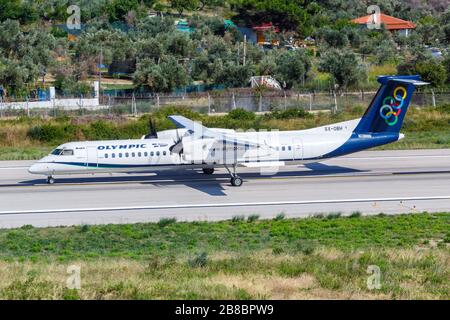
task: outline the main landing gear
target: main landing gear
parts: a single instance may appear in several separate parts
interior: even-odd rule
[[[46,181],[48,185],[49,184],[54,184],[55,183],[55,179],[51,176],[48,176]]]
[[[236,174],[236,165],[233,165],[233,171],[231,171],[226,165],[225,167],[229,173],[231,177],[231,181],[232,186],[238,187],[242,186],[243,182],[243,179]]]
[[[202,169],[204,174],[210,175],[214,173],[215,169],[214,171],[214,168],[204,168]]]

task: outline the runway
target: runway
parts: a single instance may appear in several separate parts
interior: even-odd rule
[[[308,165],[282,167],[278,173],[272,175],[262,174],[259,169],[239,168],[239,174],[245,181],[243,186],[238,188],[231,186],[225,170],[220,169],[213,175],[207,176],[200,172],[185,170],[134,175],[130,174],[67,176],[56,177],[56,185],[46,185],[44,177],[28,174],[27,169],[32,161],[16,161],[0,162],[0,229],[30,225],[38,227],[66,225],[118,223],[129,223],[157,221],[164,217],[174,217],[181,221],[230,219],[234,216],[257,214],[262,218],[271,218],[282,212],[288,217],[302,217],[320,213],[340,212],[347,215],[358,210],[365,214],[391,214],[421,212],[441,212],[450,210],[450,149],[436,150],[367,151]]]

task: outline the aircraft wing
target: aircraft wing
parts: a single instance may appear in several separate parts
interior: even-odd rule
[[[241,145],[257,148],[261,147],[266,145],[251,141],[239,139],[235,136],[211,130],[197,122],[195,122],[183,116],[174,115],[167,117],[179,128],[183,128],[187,129],[190,134],[192,134],[199,139],[211,138],[223,143]]]

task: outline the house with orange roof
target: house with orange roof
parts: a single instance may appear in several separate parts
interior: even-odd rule
[[[411,34],[411,30],[415,29],[416,25],[410,21],[404,20],[394,17],[381,13],[379,14],[373,14],[358,18],[352,20],[352,22],[362,26],[369,27],[375,23],[379,23],[384,26],[386,30],[388,30],[392,32],[396,32],[407,37]]]

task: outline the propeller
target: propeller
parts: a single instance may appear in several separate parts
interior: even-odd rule
[[[148,139],[157,139],[158,137],[154,120],[150,115],[149,117],[149,133],[143,138]]]

